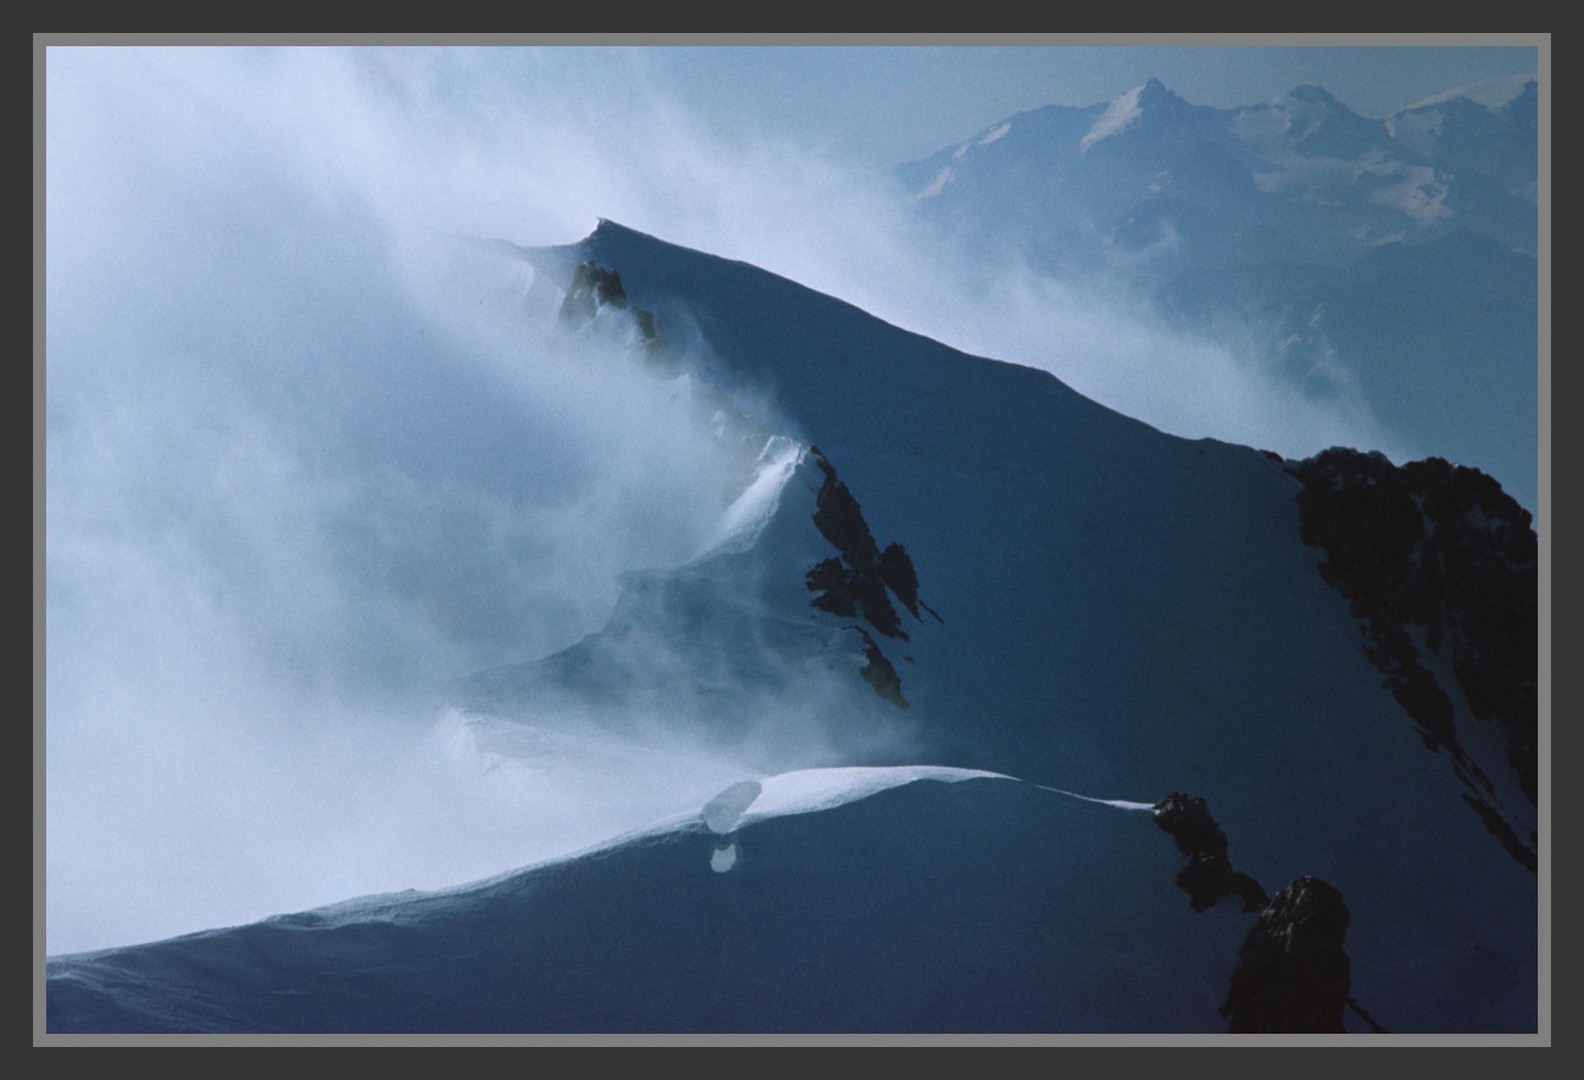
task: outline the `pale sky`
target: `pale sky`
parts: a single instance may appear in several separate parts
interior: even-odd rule
[[[1112,99],[1153,76],[1194,104],[1228,108],[1262,103],[1303,84],[1320,85],[1364,117],[1381,118],[1426,98],[1485,78],[1538,72],[1540,51],[1534,46],[1273,46],[1045,45],[933,46],[911,47],[667,47],[646,49],[642,62],[651,64],[690,106],[732,134],[779,129],[812,141],[830,140],[833,150],[876,165],[920,158],[1012,114],[1050,104],[1085,106]]]

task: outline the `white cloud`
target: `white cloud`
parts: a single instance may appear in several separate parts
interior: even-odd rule
[[[1103,402],[1182,434],[1244,439],[1291,453],[1353,440],[1368,418],[1300,398],[1227,340],[1174,334],[1116,291],[1046,279],[1013,263],[972,263],[922,226],[889,178],[855,172],[784,141],[726,145],[673,105],[640,56],[587,50],[51,49],[47,59],[47,235],[48,945],[50,952],[144,939],[376,890],[502,869],[717,789],[733,778],[731,760],[701,750],[659,779],[642,756],[611,746],[579,756],[556,777],[510,768],[482,780],[479,758],[433,750],[438,687],[479,667],[542,656],[599,627],[614,601],[620,571],[685,561],[716,535],[724,477],[708,465],[712,441],[671,387],[594,351],[546,345],[491,304],[528,280],[494,281],[488,295],[442,284],[454,235],[497,236],[528,245],[576,241],[603,216],[678,243],[754,263],[969,351],[1044,367]]]

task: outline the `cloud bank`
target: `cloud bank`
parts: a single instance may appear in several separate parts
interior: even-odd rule
[[[706,431],[670,386],[605,356],[527,335],[494,302],[529,282],[455,274],[456,236],[500,237],[528,245],[573,242],[604,216],[677,243],[756,263],[965,351],[1047,368],[1088,396],[1175,433],[1253,443],[1298,456],[1337,443],[1391,447],[1356,405],[1308,400],[1270,373],[1257,329],[1190,336],[1155,323],[1118,283],[1053,281],[1010,261],[987,264],[923,229],[889,178],[849,168],[786,141],[723,139],[681,109],[642,53],[600,50],[50,49],[46,59],[46,419],[47,951],[55,953],[151,939],[383,890],[438,887],[567,851],[702,801],[743,774],[742,755],[681,746],[667,761],[610,741],[515,760],[484,751],[440,705],[444,683],[482,668],[546,656],[600,627],[616,600],[618,574],[692,559],[718,530],[724,474]]]

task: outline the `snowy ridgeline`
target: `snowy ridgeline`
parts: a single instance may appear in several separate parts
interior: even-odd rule
[[[1194,897],[1203,851],[1185,860],[1190,829],[1168,822],[1168,805],[1094,799],[980,771],[931,767],[810,769],[731,786],[699,810],[579,856],[447,891],[369,897],[253,925],[50,961],[48,1022],[51,1032],[857,1032],[1209,1032],[1280,1030],[1379,1033],[1374,1011],[1402,1015],[1403,1001],[1359,1002],[1352,988],[1344,897],[1304,877],[1277,897]],[[1522,1027],[1521,1005],[1489,1010],[1482,1014]],[[1201,814],[1224,856],[1227,838]]]
[[[608,332],[619,309],[636,356],[661,379],[689,378],[694,401],[712,405],[726,456],[745,462],[720,541],[685,566],[631,574],[607,626],[545,659],[484,671],[453,686],[453,705],[483,729],[595,731],[657,748],[694,739],[731,747],[758,772],[682,817],[583,854],[441,893],[389,895],[164,942],[49,961],[49,1031],[514,1031],[1203,1032],[1232,1030],[1530,1032],[1539,1021],[1533,812],[1465,691],[1423,640],[1392,660],[1419,687],[1444,684],[1434,724],[1465,735],[1436,745],[1369,654],[1359,622],[1300,533],[1296,472],[1250,448],[1173,438],[1096,405],[1041,372],[966,356],[754,268],[670,246],[608,222],[575,248],[499,254],[532,260],[574,333]],[[1289,1002],[1267,1015],[1249,1002]]]
[[[988,254],[1007,248],[1059,280],[1120,276],[1154,300],[1165,318],[1206,332],[1221,323],[1270,339],[1270,369],[1318,400],[1359,393],[1371,412],[1418,453],[1443,455],[1491,473],[1532,513],[1538,506],[1539,237],[1539,82],[1535,77],[1494,81],[1374,120],[1358,115],[1317,86],[1300,87],[1271,101],[1228,110],[1191,104],[1155,79],[1109,102],[1083,107],[1049,106],[1000,120],[978,136],[895,170],[923,216]]]
[[[1216,1031],[1240,945],[1255,920],[1230,901],[1198,914],[1174,881],[1185,861],[1140,803],[1095,801],[983,772],[918,766],[800,771],[732,786],[698,812],[581,856],[441,893],[373,897],[249,926],[50,961],[50,1031],[815,1032]]]

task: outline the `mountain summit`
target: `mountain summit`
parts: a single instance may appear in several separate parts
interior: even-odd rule
[[[1529,518],[1486,477],[1442,463],[1412,473],[1346,450],[1304,464],[1246,447],[1172,437],[1097,405],[1040,371],[962,354],[772,274],[603,222],[584,242],[556,249],[479,245],[475,259],[534,271],[520,331],[569,335],[618,351],[700,406],[731,469],[718,540],[689,564],[631,575],[609,624],[568,650],[477,674],[452,688],[453,705],[477,733],[600,731],[656,750],[682,741],[737,746],[759,770],[675,820],[585,854],[443,893],[382,896],[242,928],[49,961],[50,1031],[1364,1031],[1533,1032],[1538,1022],[1536,814],[1522,743],[1534,732],[1532,655],[1524,619],[1489,618],[1533,597]],[[1446,573],[1417,576],[1432,551]]]
[[[920,216],[987,259],[1009,257],[1059,280],[1121,279],[1170,324],[1203,335],[1236,326],[1230,347],[1256,352],[1273,377],[1321,400],[1355,394],[1401,445],[1490,473],[1531,513],[1538,511],[1539,229],[1538,85],[1533,79],[1434,99],[1382,120],[1360,116],[1319,86],[1301,86],[1271,101],[1230,110],[1192,105],[1154,79],[1111,101],[1082,108],[1050,106],[1008,117],[978,136],[895,170]]]

